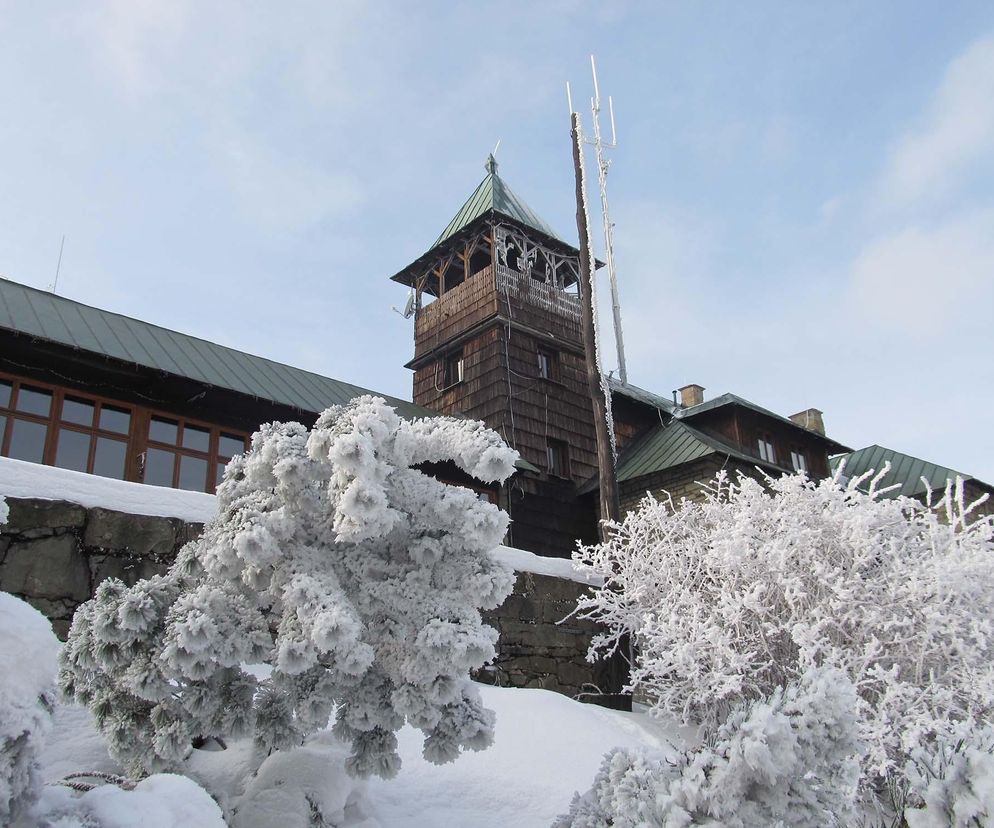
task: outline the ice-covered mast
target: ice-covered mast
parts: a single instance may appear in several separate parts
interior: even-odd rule
[[[594,92],[591,103],[593,130],[593,139],[586,141],[595,147],[599,181],[606,261],[611,291],[613,320],[615,335],[619,374],[622,384],[627,384],[627,376],[619,296],[613,249],[613,224],[610,219],[607,192],[607,173],[611,162],[604,157],[604,149],[612,149],[617,146],[612,97],[608,95],[608,106],[611,128],[611,143],[605,143],[602,138],[599,119],[600,109],[599,87],[594,56],[590,55]]]
[[[567,94],[570,108],[572,145],[576,186],[576,218],[579,240],[579,282],[581,306],[581,330],[586,360],[588,385],[593,407],[598,463],[601,526],[600,533],[602,541],[609,541],[609,531],[604,521],[618,521],[620,517],[620,506],[615,473],[615,445],[610,390],[600,362],[596,324],[595,285],[595,264],[590,239],[590,221],[587,202],[583,152],[584,141],[579,113],[574,111],[568,83]]]

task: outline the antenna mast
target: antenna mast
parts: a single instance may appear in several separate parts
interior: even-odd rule
[[[53,283],[50,287],[50,292],[55,293],[57,288],[64,248],[65,236],[63,233],[61,240],[57,266]]]
[[[594,140],[588,140],[595,148],[598,171],[606,258],[612,299],[612,306],[620,380],[623,385],[627,385],[627,376],[622,327],[619,295],[613,249],[613,224],[610,220],[607,192],[607,173],[611,162],[604,157],[604,149],[613,149],[617,146],[612,97],[607,97],[611,128],[611,143],[605,143],[602,139],[599,120],[600,108],[599,89],[594,56],[590,55],[594,89],[594,96],[591,101]]]

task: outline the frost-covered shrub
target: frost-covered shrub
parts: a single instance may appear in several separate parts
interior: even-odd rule
[[[844,674],[831,668],[812,668],[796,683],[777,690],[767,699],[736,707],[725,722],[705,738],[703,745],[672,763],[641,750],[616,750],[606,756],[590,791],[574,798],[570,811],[555,822],[553,828],[682,828],[689,825],[708,825],[729,828],[769,828],[776,826],[807,828],[852,824],[859,773],[855,689]]]
[[[56,690],[55,681],[59,643],[52,631],[50,622],[37,610],[14,596],[0,591],[0,825],[8,825],[32,804],[39,792],[38,756],[51,725],[52,707]],[[0,510],[5,507],[0,499]]]
[[[580,604],[581,615],[604,622],[611,631],[593,642],[599,652],[614,650],[624,634],[633,634],[639,651],[631,682],[645,690],[656,706],[688,722],[717,723],[737,703],[762,697],[798,678],[809,665],[833,664],[850,676],[861,699],[861,735],[867,747],[864,769],[880,778],[903,767],[910,750],[937,740],[953,744],[994,708],[994,518],[976,518],[962,502],[962,487],[949,490],[933,508],[906,498],[887,499],[859,490],[868,480],[812,482],[799,474],[761,482],[745,477],[734,481],[721,474],[703,502],[660,502],[649,497],[616,528],[609,543],[579,550],[576,557],[582,567],[606,577],[607,586]]]
[[[907,774],[913,799],[921,800],[922,808],[908,808],[903,812],[909,828],[986,828],[994,825],[994,729],[989,726],[954,746],[939,745],[914,751]]]
[[[483,482],[507,479],[517,455],[480,423],[449,418],[403,421],[381,398],[363,397],[323,413],[311,431],[298,424],[269,424],[254,435],[250,452],[231,461],[218,492],[218,516],[199,539],[184,547],[170,571],[129,588],[117,580],[103,581],[92,600],[77,610],[64,653],[60,681],[64,691],[91,707],[114,755],[136,774],[174,767],[197,738],[251,734],[264,751],[300,745],[304,736],[324,727],[336,708],[335,733],[353,746],[347,768],[356,776],[393,776],[399,767],[395,733],[406,721],[425,732],[424,757],[437,764],[454,759],[462,748],[481,749],[491,744],[494,718],[483,706],[467,672],[493,658],[496,632],[481,622],[479,609],[498,607],[513,586],[513,573],[488,555],[505,533],[508,516],[467,489],[442,484],[413,467],[448,460]],[[272,677],[260,684],[239,665],[266,661],[273,665]]]

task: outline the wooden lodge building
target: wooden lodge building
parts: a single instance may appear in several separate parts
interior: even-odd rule
[[[505,184],[491,156],[484,179],[426,253],[391,277],[411,290],[414,316],[413,402],[386,398],[406,418],[440,413],[481,419],[521,453],[518,471],[499,491],[467,479],[452,468],[430,469],[440,477],[476,489],[511,513],[509,544],[544,555],[567,556],[578,540],[594,540],[597,516],[595,435],[581,344],[578,249],[564,241]],[[229,457],[245,449],[249,435],[264,421],[295,420],[311,425],[322,410],[371,391],[0,278],[0,455],[146,484],[213,492]],[[705,401],[701,386],[685,385],[678,401],[612,380],[613,413],[619,454],[617,475],[624,509],[652,490],[694,497],[719,468],[778,474],[802,468],[815,478],[829,474],[829,457],[850,450],[825,435],[820,412],[812,408],[786,419],[730,393]]]

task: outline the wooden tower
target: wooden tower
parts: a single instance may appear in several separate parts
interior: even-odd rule
[[[512,516],[511,543],[542,555],[568,555],[578,538],[591,541],[596,534],[593,502],[580,503],[576,488],[596,473],[596,451],[592,408],[587,388],[580,324],[578,249],[561,240],[501,179],[493,155],[486,160],[487,175],[427,252],[391,278],[413,290],[415,315],[415,354],[407,366],[414,371],[413,402],[444,414],[460,414],[483,421],[501,434],[533,468],[520,472],[502,493],[502,505]]]

